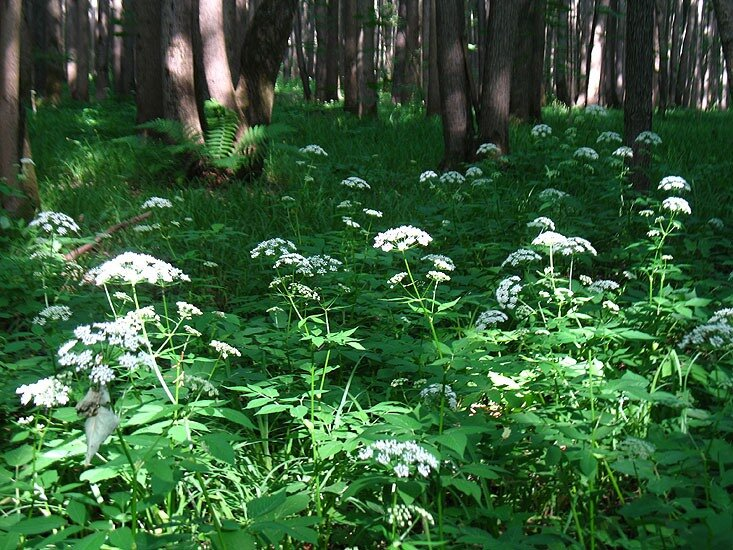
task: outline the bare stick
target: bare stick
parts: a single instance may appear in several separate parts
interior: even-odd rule
[[[64,259],[68,261],[71,261],[92,250],[108,236],[122,229],[131,225],[136,224],[148,218],[152,215],[152,211],[148,211],[144,213],[111,226],[101,233],[96,236],[93,242],[85,244],[65,254]]]

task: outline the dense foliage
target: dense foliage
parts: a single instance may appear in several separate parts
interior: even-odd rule
[[[714,145],[733,142],[730,114],[671,112],[654,123],[652,180],[659,183],[648,196],[637,196],[625,182],[620,112],[547,108],[545,127],[513,127],[513,156],[497,157],[491,144],[480,148],[477,162],[462,172],[433,173],[441,153],[440,127],[414,107],[388,107],[382,121],[359,121],[331,106],[303,104],[281,91],[274,118],[290,130],[272,138],[261,181],[187,180],[169,146],[134,138],[132,106],[111,102],[40,109],[31,122],[46,212],[28,227],[3,219],[0,268],[3,373],[0,538],[2,546],[103,548],[398,547],[503,548],[526,547],[730,547],[733,543],[732,365],[733,325],[730,184],[733,161]],[[142,214],[149,217],[101,239],[96,249],[69,261],[63,257],[109,227]]]

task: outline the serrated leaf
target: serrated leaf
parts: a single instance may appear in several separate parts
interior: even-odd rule
[[[96,454],[100,447],[118,426],[120,420],[118,416],[106,407],[99,407],[97,414],[88,418],[85,423],[85,430],[87,442],[87,450],[84,465],[90,465],[92,457]]]

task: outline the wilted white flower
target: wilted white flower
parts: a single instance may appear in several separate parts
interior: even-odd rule
[[[541,260],[541,256],[532,250],[521,248],[511,253],[502,263],[501,267],[508,265],[515,267],[521,264]]]
[[[452,259],[446,256],[437,254],[429,254],[421,258],[423,261],[427,261],[432,263],[435,269],[443,271],[455,271],[455,265]]]
[[[251,258],[256,258],[261,255],[268,256],[279,256],[296,250],[296,246],[291,241],[280,238],[273,238],[261,242],[253,249],[251,250],[250,254]]]
[[[161,208],[159,209],[168,208],[172,208],[173,206],[172,202],[166,198],[156,197],[151,197],[144,202],[141,206],[142,209],[146,209]]]
[[[419,177],[419,181],[420,183],[424,183],[432,181],[438,179],[438,177],[437,173],[431,170],[427,170],[427,171],[422,172],[420,176]]]
[[[408,272],[401,272],[394,275],[387,281],[389,285],[391,288],[397,285],[402,283],[403,279],[408,276]]]
[[[307,300],[320,301],[321,299],[320,295],[316,291],[310,287],[300,283],[294,282],[287,285],[288,292],[297,297],[303,298]]]
[[[190,390],[195,391],[201,390],[201,392],[209,397],[215,397],[219,395],[219,390],[208,380],[200,376],[185,374],[184,379],[184,383]]]
[[[531,131],[531,135],[536,138],[544,138],[550,136],[552,133],[552,128],[546,124],[538,124],[533,127]]]
[[[296,202],[297,202],[295,198],[291,196],[287,195],[285,195],[281,197],[281,202],[287,204],[292,204]]]
[[[569,196],[566,192],[558,190],[554,188],[547,188],[538,193],[538,198],[543,201],[553,202],[558,200],[563,199]]]
[[[440,183],[449,184],[461,184],[465,182],[465,178],[460,172],[454,171],[448,171],[441,174],[439,179]]]
[[[435,456],[414,441],[400,442],[392,439],[376,441],[361,449],[358,454],[359,460],[368,460],[373,459],[379,464],[386,466],[391,466],[395,474],[399,477],[409,477],[413,464],[420,476],[427,477],[434,470],[438,471],[439,463]]]
[[[370,185],[363,179],[355,176],[351,176],[342,180],[341,185],[352,189],[365,190],[371,189]]]
[[[501,152],[500,148],[496,144],[492,143],[482,143],[478,148],[476,152],[477,156],[483,155],[492,156],[498,156]]]
[[[623,139],[617,132],[609,131],[604,131],[599,135],[597,139],[597,143],[622,143]]]
[[[230,355],[241,357],[241,352],[236,348],[224,342],[213,340],[210,342],[210,346],[220,353],[225,360]]]
[[[640,211],[639,210],[639,215],[643,217],[650,217],[654,215],[655,213],[653,210],[649,209],[644,209]]]
[[[63,405],[68,404],[70,388],[62,382],[57,377],[49,377],[39,380],[32,384],[25,384],[16,389],[16,394],[20,394],[20,400],[23,405],[27,405],[32,401],[35,406],[49,407],[53,407],[57,405]]]
[[[685,199],[678,197],[667,197],[662,203],[662,207],[672,213],[682,213],[687,215],[691,214],[691,209],[689,203]]]
[[[373,209],[366,208],[362,210],[364,214],[371,217],[382,218],[383,216],[383,212]]]
[[[314,144],[310,144],[299,149],[299,153],[308,154],[316,156],[328,156],[327,152],[323,148],[318,145]]]
[[[709,219],[707,223],[713,228],[717,230],[722,230],[724,227],[724,223],[721,218],[714,217]]]
[[[186,333],[187,333],[193,336],[198,337],[202,336],[202,333],[196,329],[190,326],[186,325],[185,324],[183,328]]]
[[[612,154],[612,156],[623,159],[626,158],[633,158],[633,148],[626,146],[619,146]]]
[[[483,175],[483,171],[479,167],[475,166],[471,166],[467,169],[465,174],[466,178],[471,178],[473,179],[481,177]]]
[[[76,222],[69,216],[61,212],[47,211],[43,211],[38,214],[35,219],[29,223],[29,227],[36,227],[50,235],[64,236],[70,232],[78,233],[80,229]]]
[[[451,410],[456,410],[458,405],[456,392],[448,384],[431,384],[420,391],[420,397],[423,401],[435,404],[439,404],[442,396],[444,396],[445,402]]]
[[[508,316],[500,310],[491,309],[483,312],[479,315],[476,321],[475,328],[480,331],[485,330],[490,326],[503,322],[508,321]]]
[[[218,266],[220,265],[215,262],[206,260],[202,262],[203,266],[209,268],[215,268],[220,267]]]
[[[400,226],[377,234],[374,240],[373,247],[383,250],[385,252],[389,252],[393,250],[404,251],[409,249],[416,245],[427,246],[432,241],[432,237],[424,231],[412,226]]]
[[[667,176],[662,179],[658,185],[658,190],[669,191],[674,191],[689,192],[691,188],[687,181],[681,177],[677,176]]]
[[[517,306],[519,295],[523,288],[523,287],[520,283],[521,279],[517,276],[511,276],[501,281],[498,286],[496,292],[496,298],[500,306],[504,309],[513,309]]]
[[[573,156],[577,159],[589,161],[593,161],[598,160],[599,156],[597,152],[593,149],[589,147],[580,147],[574,152]]]
[[[616,282],[612,280],[598,280],[588,286],[588,291],[592,293],[601,293],[609,291],[613,291],[619,289],[620,285]]]
[[[651,131],[643,131],[635,137],[635,142],[653,146],[661,145],[662,141],[661,137],[657,134]]]
[[[52,305],[41,310],[37,316],[33,318],[32,323],[41,326],[46,325],[48,321],[56,321],[61,320],[65,321],[70,319],[72,315],[72,311],[68,306],[62,305]]]

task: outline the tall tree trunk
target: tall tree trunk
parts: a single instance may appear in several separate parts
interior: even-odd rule
[[[435,6],[437,33],[437,46],[441,110],[445,151],[441,166],[445,169],[457,169],[460,164],[468,161],[472,155],[472,141],[473,127],[471,113],[471,104],[463,38],[464,26],[464,0],[437,0]]]
[[[359,26],[356,17],[357,0],[341,0],[342,11],[341,15],[343,43],[343,76],[344,98],[344,110],[358,115],[358,71],[357,67],[358,41]]]
[[[375,28],[376,22],[373,5],[373,0],[358,0],[358,17],[360,24],[358,61],[357,59],[359,86],[359,117],[377,116],[377,95],[376,90],[377,82],[375,62]]]
[[[44,87],[46,99],[55,105],[60,102],[64,78],[64,52],[63,29],[63,0],[48,0],[44,2],[45,12],[44,20],[45,70],[45,78]]]
[[[324,94],[324,100],[329,101],[339,99],[339,12],[340,11],[339,0],[328,0],[327,13],[327,42],[326,65],[326,82]]]
[[[110,35],[111,11],[110,0],[98,0],[98,7],[96,31],[95,58],[96,86],[95,95],[97,99],[102,99],[106,98],[109,85],[109,64],[110,42]]]
[[[296,53],[299,73],[304,91],[304,99],[309,102],[311,98],[310,79],[309,71],[304,49],[303,36],[303,25],[302,23],[303,15],[300,10],[296,10],[294,32]]]
[[[570,45],[569,42],[569,22],[570,0],[561,0],[558,6],[558,23],[556,37],[556,46],[554,63],[555,81],[555,93],[558,100],[566,105],[571,105],[571,98],[568,79],[569,71],[568,65]]]
[[[523,121],[540,121],[542,117],[541,110],[543,96],[542,92],[543,80],[543,64],[545,33],[545,1],[521,0],[518,10],[518,23],[515,41],[510,97],[510,112]]]
[[[669,0],[656,0],[655,5],[655,12],[656,28],[659,47],[659,68],[658,107],[660,114],[664,114],[668,105],[669,71]]]
[[[23,27],[22,0],[0,0],[0,77],[0,119],[3,125],[3,130],[0,134],[0,179],[4,179],[7,186],[17,193],[10,195],[2,195],[2,206],[12,217],[30,219],[38,203],[38,194],[32,165],[20,160],[30,153],[23,115],[21,83],[21,35]]]
[[[74,19],[66,24],[72,24],[74,28],[73,34],[75,42],[75,57],[76,67],[75,83],[71,91],[73,99],[84,101],[89,101],[90,45],[90,33],[91,31],[89,13],[89,0],[70,0],[70,3],[77,5],[73,11]]]
[[[496,144],[505,155],[509,152],[509,121],[514,43],[511,38],[515,36],[517,27],[519,4],[512,2],[497,2],[491,2],[486,45],[486,67],[484,71],[479,122],[479,133],[482,143],[490,142]]]
[[[235,91],[227,51],[225,32],[224,6],[221,0],[199,0],[199,9],[198,22],[201,39],[201,46],[207,96],[214,99],[219,103],[227,108],[236,112],[238,109],[235,97]]]
[[[682,43],[678,66],[675,93],[675,105],[684,105],[684,97],[690,82],[689,72],[690,70],[690,59],[695,16],[696,10],[696,0],[694,6],[691,0],[683,0],[682,15],[684,37]]]
[[[406,5],[406,27],[405,32],[406,38],[405,57],[403,67],[402,85],[399,99],[400,103],[408,103],[414,96],[419,86],[419,29],[420,9],[418,0],[407,0]]]
[[[619,96],[617,82],[618,78],[617,67],[617,58],[619,54],[618,46],[619,38],[618,34],[620,14],[619,0],[610,0],[609,7],[609,11],[606,22],[606,37],[603,51],[602,92],[603,100],[604,104],[612,108],[619,108],[622,104],[621,100]]]
[[[135,74],[137,70],[135,61],[137,48],[136,39],[137,34],[136,25],[133,14],[135,13],[137,4],[146,4],[145,0],[122,0],[123,4],[123,53],[121,67],[121,78],[116,88],[119,95],[126,96],[136,88]],[[158,11],[160,11],[160,2],[155,2]],[[160,54],[155,56],[160,59]]]
[[[136,4],[136,36],[134,40],[136,55],[135,71],[136,75],[136,92],[135,97],[137,108],[137,115],[136,120],[138,124],[165,117],[163,105],[163,70],[162,61],[165,55],[161,40],[161,2],[148,2],[140,0]]]
[[[725,60],[728,88],[728,94],[731,94],[731,87],[733,87],[733,0],[713,0],[713,4],[718,30],[720,36],[723,54]]]
[[[324,102],[326,94],[327,63],[326,65],[328,32],[327,21],[327,0],[315,0],[314,12],[316,32],[316,58],[315,63],[316,99]]]
[[[603,60],[603,52],[606,46],[607,24],[609,4],[609,0],[596,0],[593,18],[594,18],[593,28],[589,44],[590,51],[587,57],[586,68],[587,77],[586,86],[583,102],[585,105],[592,104],[599,104],[601,101],[601,87]]]
[[[428,49],[428,77],[427,92],[426,113],[428,116],[440,114],[441,110],[438,59],[438,37],[436,21],[436,2],[439,0],[423,0],[430,5],[429,32],[429,41],[427,45]]]
[[[73,97],[78,86],[78,68],[77,63],[78,51],[77,25],[76,25],[79,0],[66,0],[66,9],[65,14],[66,18],[65,25],[65,39],[64,41],[66,49],[66,77],[70,92]]]
[[[111,68],[113,84],[113,88],[116,94],[124,95],[120,88],[121,84],[124,46],[123,33],[125,30],[123,24],[123,7],[122,0],[112,0],[111,15],[112,23],[111,52]]]
[[[626,91],[624,103],[624,133],[626,144],[633,147],[633,156],[630,163],[630,177],[635,188],[643,191],[648,190],[650,182],[647,170],[650,160],[649,146],[635,140],[640,133],[652,130],[652,93],[654,56],[653,45],[654,23],[654,0],[633,0],[627,3],[626,58]]]
[[[402,91],[404,84],[406,59],[407,57],[407,0],[398,0],[397,5],[397,25],[394,43],[394,50],[392,76],[392,103],[398,103],[401,101]]]

